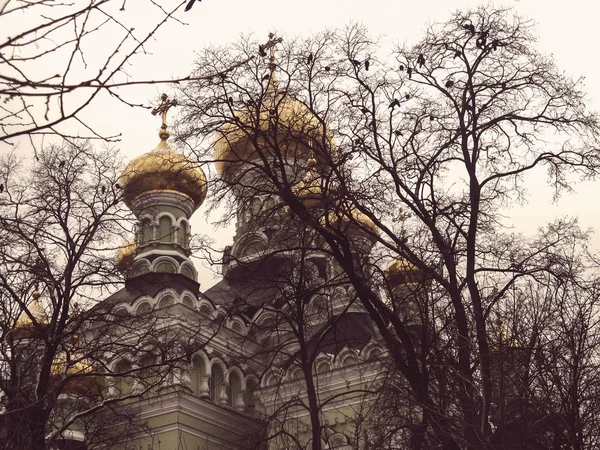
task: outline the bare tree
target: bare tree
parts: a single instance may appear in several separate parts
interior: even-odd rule
[[[0,326],[2,337],[0,349],[0,389],[2,396],[0,442],[5,449],[47,449],[68,441],[83,441],[88,449],[121,441],[144,428],[144,423],[135,420],[136,410],[127,403],[151,394],[159,388],[172,388],[177,382],[177,372],[193,347],[194,333],[188,333],[187,339],[165,326],[167,312],[148,311],[143,314],[129,315],[114,302],[100,300],[107,296],[123,278],[114,258],[117,247],[115,242],[131,224],[130,216],[121,205],[121,191],[117,183],[122,167],[118,154],[112,149],[95,150],[86,142],[49,147],[39,153],[39,161],[29,170],[20,167],[13,154],[2,159],[2,192],[0,196],[0,293],[1,297]],[[180,311],[169,309],[169,316],[184,314]]]
[[[254,58],[230,75],[188,84],[180,95],[185,108],[180,123],[180,137],[202,162],[215,162],[219,173],[217,202],[231,194],[250,203],[256,188],[276,198],[322,239],[323,245],[339,265],[379,331],[402,382],[408,388],[419,424],[410,428],[411,448],[429,448],[431,436],[448,448],[486,448],[493,445],[492,411],[495,386],[493,341],[495,321],[509,292],[521,284],[562,280],[566,262],[565,247],[586,240],[574,222],[558,221],[535,239],[515,235],[506,230],[505,206],[525,200],[528,178],[546,169],[549,185],[558,196],[576,176],[597,175],[599,116],[588,111],[580,80],[571,80],[559,72],[550,58],[536,51],[531,22],[508,9],[482,8],[454,13],[446,23],[430,25],[424,38],[412,48],[399,48],[387,57],[361,27],[352,26],[343,32],[324,33],[303,41],[285,42],[276,58],[272,53],[269,66]],[[420,349],[428,332],[417,337],[406,318],[393,306],[394,286],[382,265],[399,258],[404,281],[433,291],[435,300],[419,307],[433,333],[435,358]],[[243,42],[228,49],[210,49],[199,59],[197,75],[221,70],[234,60],[251,56],[259,44]],[[312,170],[316,170],[314,190],[302,194],[301,183]],[[365,241],[378,242],[369,260]],[[545,310],[532,309],[532,313],[543,315]]]
[[[57,135],[63,138],[84,137],[109,141],[118,140],[120,135],[107,135],[84,117],[84,111],[100,96],[107,95],[130,106],[148,107],[129,101],[122,88],[135,85],[165,83],[191,79],[186,74],[170,79],[147,78],[143,79],[132,78],[128,72],[128,67],[134,59],[147,53],[159,30],[168,22],[178,21],[176,14],[187,2],[181,1],[166,5],[150,0],[130,6],[126,0],[87,0],[83,2],[58,2],[51,0],[9,0],[0,5],[0,28],[5,34],[0,42],[0,142],[13,144],[18,137],[29,139],[35,150],[46,135]],[[133,8],[144,12],[143,20],[154,20],[154,23],[136,23],[137,18],[141,17]]]

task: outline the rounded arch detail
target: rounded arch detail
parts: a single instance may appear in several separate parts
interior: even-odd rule
[[[268,238],[263,232],[253,232],[247,234],[239,239],[234,245],[231,250],[231,254],[238,257],[249,256],[265,251],[268,247]]]
[[[151,266],[151,272],[175,273],[179,272],[178,271],[178,266],[177,261],[173,258],[169,256],[160,256],[154,260]]]

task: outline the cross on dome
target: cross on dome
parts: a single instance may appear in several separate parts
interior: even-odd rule
[[[283,38],[279,37],[276,37],[274,33],[268,33],[269,40],[263,45],[259,45],[259,52],[262,56],[266,56],[265,50],[269,50],[269,56],[270,60],[269,67],[271,71],[275,71],[274,70],[276,66],[275,59],[275,48],[277,44],[283,42]]]
[[[161,115],[162,122],[161,129],[159,133],[159,137],[163,140],[167,140],[170,135],[167,129],[167,114],[169,109],[177,105],[177,101],[175,99],[169,100],[167,94],[163,93],[161,97],[161,104],[152,110],[152,115],[156,116],[157,114]]]

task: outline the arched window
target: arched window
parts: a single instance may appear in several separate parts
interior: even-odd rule
[[[154,271],[164,273],[176,273],[177,269],[175,261],[169,257],[159,257],[154,263]]]
[[[159,220],[159,241],[167,243],[172,241],[172,222],[170,217],[162,215]]]
[[[210,307],[206,304],[202,304],[200,308],[200,313],[208,317],[211,317],[212,315],[212,311]]]
[[[169,295],[168,295],[160,299],[159,306],[159,308],[164,308],[174,304],[174,300],[173,296]]]
[[[330,364],[326,361],[316,362],[316,372],[319,373],[325,373],[329,371],[330,369]]]
[[[237,321],[234,320],[231,325],[231,330],[238,334],[242,334],[243,333],[243,329],[241,324]]]
[[[147,302],[144,302],[138,306],[136,310],[136,314],[138,315],[142,315],[150,313],[152,309],[151,305]]]
[[[187,296],[184,296],[182,300],[183,305],[185,305],[185,306],[193,309],[194,305],[193,299]]]
[[[113,314],[115,317],[116,318],[123,318],[127,316],[128,314],[128,312],[126,308],[122,307],[118,307],[114,312]]]
[[[185,248],[187,248],[188,244],[187,240],[188,232],[188,226],[187,222],[183,221],[181,221],[180,226],[178,232],[178,243],[184,247]]]
[[[334,449],[344,449],[344,450],[348,448],[348,440],[346,436],[341,433],[334,433],[329,439],[329,448]]]
[[[231,372],[229,376],[229,392],[228,401],[229,405],[237,409],[242,409],[244,405],[243,397],[241,397],[242,393],[242,382],[240,377],[237,372]]]
[[[195,279],[194,276],[193,272],[191,271],[189,267],[182,267],[181,272],[181,274],[193,280]]]

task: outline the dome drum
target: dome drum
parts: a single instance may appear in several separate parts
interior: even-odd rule
[[[161,189],[163,190],[152,190],[142,193],[132,200],[130,207],[137,215],[157,209],[158,210],[163,206],[177,208],[184,212],[185,216],[189,219],[197,208],[197,204],[192,197],[182,192],[175,190]]]

